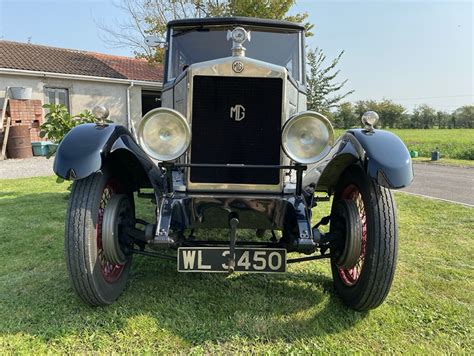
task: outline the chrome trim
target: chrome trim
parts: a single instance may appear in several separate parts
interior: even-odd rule
[[[193,88],[194,76],[200,75],[205,76],[247,77],[268,78],[282,78],[282,100],[281,123],[282,127],[288,118],[287,113],[287,92],[286,84],[288,72],[285,68],[265,62],[246,57],[239,57],[245,66],[245,70],[241,73],[237,73],[231,68],[236,57],[227,57],[211,61],[194,64],[188,68],[188,75],[189,83],[188,88],[187,117],[192,128],[192,116]],[[212,190],[217,192],[221,191],[226,192],[234,192],[249,191],[258,193],[279,192],[283,192],[284,175],[285,171],[280,171],[280,177],[279,184],[273,185],[256,184],[194,183],[190,181],[190,170],[186,168],[186,183],[189,191],[207,191]],[[186,154],[185,162],[191,162],[191,147]],[[280,165],[284,164],[285,153],[280,149]]]

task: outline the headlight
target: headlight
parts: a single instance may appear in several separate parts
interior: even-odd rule
[[[290,118],[285,124],[282,131],[282,145],[283,149],[289,158],[299,163],[306,164],[314,163],[322,159],[328,152],[334,141],[334,134],[332,126],[327,118],[318,113],[308,111],[296,115]]]
[[[152,110],[145,115],[139,124],[138,137],[140,145],[149,156],[161,161],[170,161],[179,157],[188,149],[191,139],[191,133],[190,128],[184,116],[177,111],[167,108],[158,108]]]

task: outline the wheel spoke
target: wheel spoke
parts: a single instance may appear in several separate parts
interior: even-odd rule
[[[349,199],[354,201],[358,207],[359,215],[362,227],[361,253],[355,266],[349,269],[339,268],[339,273],[343,281],[346,285],[351,286],[355,285],[358,281],[362,271],[365,259],[366,248],[367,238],[367,219],[365,207],[361,194],[358,187],[352,184],[346,187],[342,195],[342,199]]]
[[[108,182],[105,187],[102,194],[99,207],[97,225],[96,229],[97,233],[97,239],[98,258],[102,275],[107,282],[113,283],[119,279],[126,264],[112,264],[106,260],[103,249],[102,242],[102,226],[105,208],[112,195],[116,192],[117,188],[114,186],[113,182]]]

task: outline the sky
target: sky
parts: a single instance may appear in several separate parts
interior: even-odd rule
[[[348,79],[346,88],[356,90],[347,100],[352,101],[370,99],[379,100],[386,98],[402,104],[410,111],[417,106],[425,103],[439,110],[451,111],[460,106],[474,103],[474,64],[473,23],[474,1],[402,1],[387,0],[371,1],[339,1],[299,0],[291,12],[307,12],[311,23],[315,23],[314,36],[306,40],[310,48],[319,47],[326,53],[329,61],[344,49],[344,55],[338,67],[341,71],[339,80]],[[113,4],[113,0],[0,0],[0,39],[92,51],[118,55],[132,55],[129,48],[114,48],[101,39],[98,23],[113,25],[118,21],[123,21],[126,15]]]

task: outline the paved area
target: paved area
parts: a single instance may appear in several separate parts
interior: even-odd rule
[[[52,168],[53,167],[54,157],[50,159],[46,159],[45,157],[32,157],[34,158],[22,159],[8,159],[0,162],[0,179],[17,178],[22,178],[40,176],[49,176],[54,175]]]
[[[413,194],[431,197],[464,204],[469,205],[474,207],[474,168],[425,164],[414,164],[414,171],[415,177],[411,186],[402,190],[402,191]]]
[[[469,205],[474,207],[474,168],[425,164],[419,163],[414,164],[415,179],[411,186],[402,190],[407,193],[436,198]],[[49,176],[54,174],[52,170],[54,158],[48,159],[41,157],[36,157],[28,159],[9,159],[4,161],[0,161],[0,179],[11,178],[20,178],[38,176]]]

